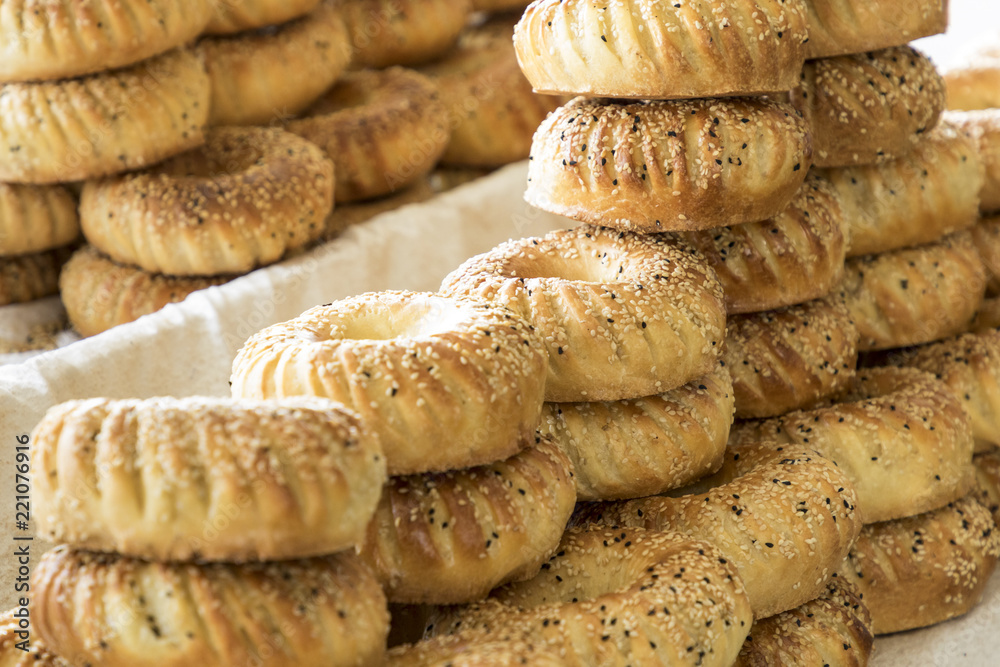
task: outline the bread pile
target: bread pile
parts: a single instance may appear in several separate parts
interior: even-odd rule
[[[75,3],[20,1],[4,8],[0,100],[5,121],[0,134],[0,305],[29,301],[60,292],[73,327],[84,336],[93,335],[329,239],[380,212],[423,199],[486,170],[526,157],[534,128],[557,102],[534,94],[518,68],[510,37],[515,16],[478,14],[506,9],[509,2],[474,8],[468,0],[295,0],[175,0]],[[472,171],[449,173],[432,182],[428,177],[439,164]],[[81,231],[88,245],[74,253]]]
[[[46,534],[66,545],[46,556],[34,579],[39,662],[61,664],[51,653],[97,665],[182,664],[620,664],[867,664],[875,635],[924,626],[963,614],[977,603],[999,557],[1000,333],[973,319],[994,276],[978,213],[988,189],[978,136],[958,121],[941,121],[945,97],[941,76],[907,41],[945,28],[945,2],[922,0],[900,16],[897,3],[770,0],[537,0],[513,31],[519,64],[538,93],[575,97],[546,117],[532,141],[527,201],[583,224],[538,238],[512,240],[469,260],[445,278],[438,294],[381,291],[321,306],[251,336],[233,363],[231,399],[74,402],[52,409],[35,433],[36,502]],[[348,155],[333,119],[389,82],[420,95],[420,74],[391,69],[353,72],[287,128],[318,143],[333,164]],[[109,220],[120,218],[142,174],[86,186],[83,200]],[[193,261],[203,246],[182,239],[183,253],[163,254],[129,234],[107,237],[149,261]],[[361,201],[382,185],[359,170],[355,180],[331,179]],[[275,131],[220,129],[204,150],[226,157],[234,133]],[[476,142],[457,134],[438,150],[466,156]],[[366,45],[368,65],[408,44]],[[387,600],[400,644],[385,653]],[[122,605],[147,623],[114,625]],[[195,172],[199,168],[181,156],[167,176]],[[433,71],[444,80],[460,67],[442,62]],[[444,20],[420,34],[435,44]],[[264,161],[274,175],[294,165]],[[442,102],[430,96],[411,116]]]

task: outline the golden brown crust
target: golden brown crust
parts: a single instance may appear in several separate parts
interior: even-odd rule
[[[734,568],[713,545],[683,535],[634,528],[613,530],[595,526],[567,530],[556,554],[535,579],[496,590],[488,600],[463,608],[444,610],[432,629],[433,639],[390,651],[388,665],[422,666],[452,664],[443,660],[464,648],[474,649],[507,638],[559,654],[562,666],[583,667],[591,665],[706,666],[726,667],[733,662],[753,620],[747,596]],[[527,655],[513,664],[536,664]]]
[[[287,129],[319,146],[333,160],[337,177],[335,200],[339,203],[368,199],[393,192],[422,178],[431,171],[448,144],[448,113],[435,84],[422,74],[402,68],[391,68],[386,70],[354,72],[344,77],[299,119],[287,123]]]
[[[444,55],[452,48],[466,24],[471,9],[470,0],[338,0],[342,9],[354,49],[353,67],[382,69],[396,65],[414,66],[428,62]]]
[[[667,393],[632,400],[598,403],[545,403],[539,431],[552,437],[573,461],[578,496],[580,500],[609,500],[640,497],[657,494],[685,485],[716,471],[721,464],[733,416],[733,388],[729,373],[722,366],[717,370]]]
[[[733,667],[809,667],[817,665],[828,667],[865,667],[872,654],[874,643],[871,615],[856,589],[844,581],[833,579],[827,584],[825,593],[797,608],[754,623]]]
[[[361,555],[380,581],[392,602],[448,604],[469,602],[480,599],[499,584],[533,577],[558,545],[577,498],[571,460],[550,439],[538,437],[535,445],[504,461],[460,471],[391,478],[370,525]]]
[[[706,229],[761,220],[781,213],[801,187],[813,158],[804,120],[790,105],[754,98],[741,99],[619,103],[577,98],[551,114],[534,134],[525,200],[538,208],[582,221],[645,233]]]
[[[978,333],[986,333],[995,329],[1000,328],[1000,298],[995,297],[984,299],[968,329],[969,332]]]
[[[217,564],[200,565],[151,563],[113,555],[100,555],[59,547],[43,556],[32,577],[33,630],[51,650],[67,658],[75,665],[91,664],[106,667],[225,667],[256,664],[271,667],[319,667],[330,664],[368,666],[381,665],[389,619],[385,599],[374,577],[352,553],[314,559],[243,565]]]
[[[718,97],[786,91],[795,86],[805,57],[806,21],[801,3],[786,3],[781,0],[700,0],[682,3],[671,0],[626,0],[610,4],[588,0],[539,0],[529,6],[516,30],[514,42],[522,68],[537,92],[625,98],[662,99]]]
[[[813,59],[869,51],[902,45],[920,38],[945,32],[948,22],[948,0],[907,0],[904,7],[896,0],[805,0],[809,38],[806,58]]]
[[[878,165],[823,169],[819,173],[831,183],[839,196],[850,239],[849,257],[860,256],[936,242],[946,235],[973,226],[976,220],[983,177],[983,167],[974,142],[944,122],[928,134],[904,157]]]
[[[0,183],[0,257],[5,257],[42,252],[73,243],[79,237],[80,231],[76,197],[67,189],[60,186],[43,186],[17,185]]]
[[[977,111],[949,111],[944,116],[945,121],[964,133],[968,134],[978,147],[979,156],[985,169],[985,179],[980,194],[980,210],[986,213],[1000,210],[1000,108]]]
[[[986,273],[970,234],[967,230],[951,235],[934,244],[911,249],[898,250],[880,255],[854,258],[847,262],[844,281],[837,290],[845,299],[860,334],[859,350],[864,351],[903,347],[942,339],[966,331],[982,300],[986,284]]]
[[[0,667],[71,667],[68,663],[51,652],[36,639],[32,637],[30,612],[26,607],[4,612],[0,617]],[[16,618],[15,613],[21,614]]]
[[[57,82],[0,84],[0,156],[0,182],[43,184],[81,180],[144,167],[201,144],[209,109],[210,83],[201,60],[189,50],[178,50],[142,62],[130,68]]]
[[[0,306],[33,301],[57,293],[60,269],[72,251],[66,247],[54,250],[8,258],[0,258]]]
[[[444,164],[479,167],[495,167],[528,158],[534,132],[547,115],[559,106],[559,98],[535,94],[520,69],[511,42],[512,26],[508,19],[500,19],[464,33],[457,46],[447,57],[426,67],[422,71],[435,81],[448,108],[451,139],[441,160]]]
[[[855,510],[857,495],[848,477],[831,462],[808,448],[786,447],[780,451],[760,447],[742,449],[727,457],[727,466],[735,454],[742,475],[705,493],[695,493],[675,498],[656,496],[642,499],[580,505],[574,520],[578,523],[594,522],[609,526],[642,527],[650,529],[676,531],[715,544],[735,566],[746,586],[755,618],[764,618],[797,607],[821,594],[829,577],[843,560],[862,526],[862,514]]]
[[[206,145],[148,170],[86,183],[82,194],[80,210],[82,228],[90,243],[116,261],[136,265],[149,272],[176,275],[217,275],[243,273],[278,260],[289,250],[307,245],[323,233],[323,221],[333,205],[334,167],[317,147],[289,133],[275,129],[253,128],[218,128],[210,131]]]
[[[357,415],[330,401],[307,399],[266,402],[200,398],[176,399],[157,398],[143,401],[98,399],[65,403],[50,410],[34,432],[32,462],[37,477],[33,490],[40,532],[53,541],[97,551],[109,551],[152,560],[200,560],[236,562],[306,557],[336,552],[360,544],[385,480],[385,462],[376,437],[361,423]]]
[[[228,34],[282,24],[304,15],[313,10],[323,0],[218,0],[216,12],[205,30],[205,34]]]
[[[979,333],[969,333],[936,343],[912,349],[896,351],[888,355],[886,362],[891,365],[914,367],[934,374],[947,385],[970,418],[977,451],[986,451],[1000,444],[1000,331],[992,330]]]
[[[978,487],[975,492],[976,499],[991,512],[995,523],[1000,527],[1000,453],[996,450],[991,450],[976,455],[973,460],[976,470]]]
[[[741,419],[771,417],[795,410],[810,408],[822,401],[842,395],[852,380],[857,362],[857,347],[858,335],[845,304],[840,299],[828,297],[796,306],[774,311],[729,317],[724,355],[725,364],[733,378],[736,417]]]
[[[702,257],[685,243],[665,236],[647,236],[586,225],[540,237],[510,241],[485,254],[473,257],[444,279],[443,293],[475,296],[506,306],[532,322],[543,338],[550,359],[544,399],[555,402],[610,401],[643,397],[666,392],[715,369],[724,338],[725,316],[721,287]]]
[[[795,412],[760,422],[747,422],[735,425],[730,441],[732,446],[755,447],[754,443],[769,443],[758,446],[770,450],[790,446],[811,448],[835,463],[850,480],[857,492],[859,505],[866,523],[889,520],[935,509],[964,496],[974,487],[974,472],[971,463],[974,446],[970,424],[961,404],[948,388],[928,374],[914,369],[878,368],[859,371],[848,394],[839,403],[811,411]],[[723,470],[720,479],[728,480],[741,471],[738,467],[731,471]]]
[[[982,110],[1000,107],[1000,49],[992,45],[978,51],[962,66],[949,70],[944,76],[947,90],[948,108],[956,110]]]
[[[233,363],[232,395],[265,399],[308,394],[337,400],[357,411],[378,435],[387,458],[390,475],[457,469],[492,462],[515,454],[533,440],[542,404],[546,363],[541,337],[526,321],[507,310],[480,301],[409,292],[383,292],[362,295],[309,310],[296,319],[267,328],[249,339]]]
[[[859,591],[871,613],[875,633],[881,635],[935,624],[963,614],[977,604],[1000,556],[1000,537],[989,511],[971,495],[936,511],[893,521],[866,526],[838,572],[838,577],[854,585]]]
[[[866,53],[806,62],[800,83],[791,93],[792,104],[803,114],[811,129],[815,166],[834,167],[879,163],[905,155],[922,139],[922,135],[936,125],[945,106],[944,82],[929,59],[909,45]]]
[[[212,84],[210,125],[258,125],[273,126],[304,110],[335,82],[351,60],[348,32],[337,0],[324,0],[321,4],[308,15],[272,29],[225,37],[206,37],[199,42],[198,49],[203,56]]]
[[[0,16],[0,81],[7,82],[63,79],[128,66],[187,43],[201,32],[213,13],[213,3],[202,0],[5,0]]]
[[[94,336],[116,326],[128,323],[164,308],[168,304],[180,302],[193,292],[225,283],[230,278],[186,278],[151,274],[137,268],[116,263],[102,255],[90,245],[77,251],[63,267],[59,277],[60,295],[72,327],[83,337]]]
[[[829,184],[813,173],[809,175],[790,205],[769,220],[697,232],[689,232],[676,235],[700,251],[717,274],[724,288],[727,312],[731,315],[771,310],[808,301],[826,296],[841,281],[847,244],[846,227],[838,197]]]

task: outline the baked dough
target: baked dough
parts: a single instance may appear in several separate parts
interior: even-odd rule
[[[436,636],[426,641],[391,650],[387,665],[402,667],[452,664],[451,658],[502,640],[515,639],[546,652],[555,652],[567,667],[586,667],[592,665],[678,665],[726,667],[732,663],[750,627],[752,618],[746,593],[731,563],[711,544],[678,534],[639,529],[611,529],[596,527],[568,529],[557,553],[534,579],[496,590],[489,599],[467,607],[444,611],[430,632]],[[510,647],[521,652],[521,660],[509,664],[536,664],[522,647]]]
[[[795,410],[810,408],[823,401],[836,398],[846,391],[853,377],[857,361],[858,334],[844,302],[834,296],[782,309],[746,315],[735,315],[728,318],[724,361],[733,379],[736,417],[741,419],[772,417]]]
[[[314,559],[240,565],[218,564],[155,563],[58,547],[41,558],[32,577],[32,629],[55,653],[74,657],[74,665],[89,664],[105,667],[230,667],[234,665],[265,665],[269,667],[322,667],[332,665],[381,666],[389,620],[385,598],[372,574],[352,553]]]
[[[250,338],[233,362],[232,395],[260,399],[310,395],[334,399],[357,411],[378,435],[392,475],[451,470],[493,462],[513,455],[534,440],[544,391],[546,359],[541,337],[525,320],[505,309],[474,300],[411,292],[386,292],[361,295],[312,309],[293,320],[269,327]]]
[[[957,110],[982,110],[1000,107],[1000,47],[992,45],[980,49],[962,66],[951,69],[944,75],[947,89],[948,107]]]
[[[922,136],[922,140],[904,157],[877,165],[824,169],[818,172],[832,184],[839,197],[850,240],[849,257],[868,255],[935,242],[946,235],[973,226],[978,218],[979,196],[983,182],[983,163],[972,140],[947,123],[943,123],[932,131]]]
[[[36,474],[33,490],[39,532],[49,540],[91,550],[117,553],[154,560],[199,560],[236,562],[296,558],[332,553],[360,544],[385,480],[385,461],[377,440],[355,414],[332,402],[313,399],[266,402],[205,398],[143,400],[95,399],[65,403],[50,410],[33,433],[32,467]]]
[[[587,0],[538,0],[528,7],[515,32],[514,42],[522,68],[537,92],[622,98],[663,99],[718,97],[786,91],[795,85],[803,64],[808,36],[805,13],[801,2],[787,3],[781,0],[628,0],[610,3]]]
[[[470,0],[336,0],[344,13],[354,50],[353,67],[383,69],[395,65],[415,66],[444,56],[454,45],[467,22],[471,9]]]
[[[948,0],[906,0],[905,7],[897,0],[805,0],[809,38],[807,45],[807,59],[814,59],[869,51],[906,44],[919,38],[944,33],[948,24]]]
[[[160,310],[169,304],[181,302],[193,292],[228,282],[229,277],[209,278],[192,277],[188,278],[151,274],[137,268],[116,263],[102,255],[90,245],[76,251],[63,267],[59,277],[60,293],[70,324],[83,337],[94,336],[116,326],[128,323]]]
[[[382,584],[390,602],[452,604],[480,600],[499,584],[533,577],[556,549],[577,500],[570,458],[547,438],[538,437],[534,445],[506,460],[465,470],[391,478],[369,527],[361,555]]]
[[[217,128],[210,131],[206,145],[145,171],[89,182],[83,188],[80,209],[82,229],[91,244],[118,262],[135,265],[149,272],[181,276],[205,276],[246,273],[251,269],[278,261],[288,250],[308,245],[322,234],[324,221],[333,204],[334,166],[316,146],[285,131],[261,128]]]
[[[1000,211],[1000,109],[985,110],[964,112],[960,111],[947,112],[944,116],[946,122],[952,125],[957,129],[969,135],[978,147],[979,156],[985,170],[985,179],[980,192],[980,210],[985,213]]]
[[[180,46],[195,38],[205,27],[214,12],[214,2],[203,0],[4,0],[0,18],[0,82],[15,82],[63,79],[129,66]]]
[[[966,495],[974,486],[973,453],[973,434],[963,406],[948,386],[924,372],[907,368],[873,368],[859,371],[848,392],[839,403],[809,411],[800,411],[758,422],[744,422],[734,427],[729,443],[778,451],[783,447],[809,447],[834,462],[852,482],[866,523],[889,520],[935,509]],[[722,473],[717,481],[726,483],[746,466]]]
[[[57,293],[60,268],[70,255],[70,248],[60,248],[55,250],[7,258],[0,258],[0,306],[33,301]]]
[[[15,618],[15,610],[10,610],[0,615],[0,667],[72,667],[71,665],[51,652],[36,639],[31,636],[30,623],[30,617]],[[26,651],[21,649],[18,644],[27,641],[28,647]],[[22,622],[30,624],[22,627]]]
[[[6,184],[0,183],[0,258],[40,252],[67,245],[77,240],[80,230],[76,199],[69,190],[61,186],[39,186]]]
[[[225,37],[206,37],[199,42],[198,49],[203,55],[212,84],[212,94],[210,124],[214,126],[237,125],[260,125],[274,127],[307,108],[331,86],[350,63],[352,54],[348,31],[337,0],[324,0],[321,4],[306,16],[277,27]]]
[[[402,68],[392,68],[382,71],[363,71],[348,74],[299,118],[288,123],[286,129],[303,137],[322,148],[334,163],[337,176],[335,199],[338,204],[368,199],[397,191],[423,178],[432,170],[448,144],[449,138],[448,112],[434,83],[420,73]]]
[[[285,23],[306,14],[314,9],[323,0],[217,0],[217,10],[205,30],[205,34],[228,34]]]
[[[815,164],[820,167],[834,167],[878,163],[904,156],[936,125],[945,106],[945,89],[943,80],[931,61],[909,45],[871,52],[807,62],[799,84],[791,93],[791,102],[804,115],[811,129]]]
[[[657,494],[685,485],[716,471],[721,464],[733,417],[733,386],[727,370],[721,365],[717,370],[667,393],[631,400],[597,403],[545,403],[539,431],[549,435],[572,458],[579,500],[608,500],[640,497]]]
[[[761,99],[698,100],[674,102],[643,102],[623,103],[577,98],[549,115],[536,132],[531,152],[525,200],[537,208],[587,222],[645,233],[679,230],[699,230],[762,220],[781,213],[800,188],[813,160],[806,122],[790,105]]]
[[[728,314],[740,314],[772,310],[824,297],[835,288],[843,276],[844,260],[848,241],[846,225],[838,197],[828,182],[814,173],[809,175],[789,206],[770,220],[702,231],[681,233],[676,236],[701,252],[722,283]]]
[[[880,635],[932,625],[964,614],[978,603],[1000,556],[1000,535],[989,511],[971,495],[963,499],[933,512],[865,527],[836,575],[858,588],[871,613],[875,633]]]
[[[787,447],[779,451],[758,447],[736,449],[728,453],[723,471],[736,470],[731,481],[702,492],[695,491],[675,498],[658,496],[626,501],[580,504],[573,521],[579,525],[593,522],[623,528],[636,527],[680,532],[714,544],[736,568],[745,584],[755,618],[762,619],[796,607],[823,593],[827,579],[844,558],[862,527],[862,507],[857,508],[857,495],[848,477],[834,464],[808,448]]]
[[[864,351],[896,348],[939,340],[966,331],[982,301],[986,285],[986,274],[970,233],[966,231],[953,234],[934,244],[877,255],[855,258],[847,262],[844,281],[837,290],[845,299],[860,334],[859,350]]]
[[[724,339],[725,315],[720,284],[701,256],[682,241],[663,236],[647,236],[587,225],[552,233],[542,237],[509,241],[487,253],[472,258],[446,277],[441,287],[443,293],[481,298],[508,307],[532,323],[543,340],[550,360],[544,400],[555,402],[608,401],[645,397],[669,391],[715,369]]]
[[[200,58],[189,50],[176,50],[125,69],[97,74],[78,79],[50,82],[0,84],[0,169],[0,182],[45,184],[82,180],[144,167],[204,143],[203,129],[208,119],[210,92],[210,81]]]

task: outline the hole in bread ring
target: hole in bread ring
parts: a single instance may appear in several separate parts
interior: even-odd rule
[[[466,607],[441,610],[428,632],[432,639],[390,650],[388,665],[447,665],[447,658],[467,650],[475,652],[501,638],[516,638],[561,655],[565,664],[621,664],[644,665],[689,663],[724,667],[732,664],[751,626],[751,609],[742,583],[722,553],[710,544],[678,534],[634,528],[613,530],[597,526],[567,530],[556,554],[536,578],[495,590],[489,599]]]
[[[539,334],[513,312],[481,301],[410,292],[386,292],[365,294],[309,310],[298,318],[269,327],[249,339],[234,361],[232,380],[233,396],[268,398],[310,394],[339,401],[358,412],[379,436],[392,475],[457,469],[488,463],[511,456],[534,441],[545,381],[545,352]]]
[[[847,395],[835,405],[804,412],[795,412],[771,419],[734,425],[730,440],[731,445],[767,442],[762,448],[773,448],[775,443],[813,449],[837,464],[851,480],[857,492],[866,523],[888,520],[934,509],[963,496],[972,488],[975,479],[972,466],[973,440],[968,418],[960,403],[948,388],[929,374],[910,368],[875,368],[859,370]],[[738,475],[739,466],[728,475]]]
[[[453,604],[479,600],[500,584],[534,576],[558,543],[575,504],[576,493],[571,460],[549,439],[538,437],[537,444],[504,461],[465,470],[390,478],[369,528],[361,555],[382,583],[390,602]]]
[[[712,478],[679,493],[693,492],[677,497],[654,496],[635,500],[580,504],[574,517],[576,525],[594,524],[676,531],[715,544],[736,567],[747,588],[755,618],[764,618],[798,606],[820,595],[828,577],[842,561],[862,526],[862,514],[855,510],[857,495],[848,477],[837,466],[814,451],[796,446],[738,448],[726,454],[726,466],[734,467],[733,458],[743,474],[702,494],[696,490],[713,482]]]
[[[716,368],[724,337],[725,317],[721,287],[701,256],[685,243],[664,235],[650,236],[585,225],[572,229],[553,232],[543,237],[510,241],[485,254],[473,257],[444,279],[442,293],[475,296],[507,306],[533,323],[549,352],[549,372],[544,393],[548,402],[610,401],[649,396],[669,391]]]
[[[216,128],[210,132],[205,145],[148,170],[85,183],[80,206],[81,226],[90,243],[116,261],[137,266],[149,272],[183,276],[238,274],[279,260],[289,250],[305,246],[322,234],[326,215],[332,209],[333,166],[315,145],[282,130],[258,128]]]

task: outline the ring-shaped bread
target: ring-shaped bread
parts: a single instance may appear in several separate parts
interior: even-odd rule
[[[1000,556],[1000,534],[989,511],[971,495],[934,511],[901,519],[865,526],[837,573],[838,578],[851,584],[859,591],[870,611],[875,634],[880,635],[932,625],[966,613],[978,603]]]
[[[377,440],[355,414],[330,401],[303,398],[272,402],[200,398],[141,400],[96,399],[67,402],[50,410],[33,432],[32,468],[38,473],[33,488],[40,533],[58,544],[155,560],[198,560],[234,562],[299,558],[332,553],[360,545],[386,479],[385,461]]]
[[[889,349],[931,342],[959,334],[967,329],[983,299],[986,285],[986,272],[969,230],[949,235],[937,243],[870,256],[853,258],[846,263],[845,278],[837,290],[846,302],[860,335],[859,351]]]
[[[733,418],[734,399],[732,382],[726,369],[721,366],[716,370],[667,393],[629,400],[603,402],[545,403],[539,431],[548,435],[572,458],[579,500],[609,500],[641,497],[658,494],[688,484],[717,470],[721,464]]]
[[[225,37],[206,37],[199,42],[198,48],[204,59],[212,84],[212,97],[209,124],[215,126],[238,125],[259,125],[273,127],[302,111],[322,95],[339,77],[351,61],[351,50],[347,28],[336,0],[324,0],[319,6],[303,17],[277,27]]]
[[[76,251],[62,268],[59,277],[59,292],[70,323],[82,337],[94,336],[116,326],[128,323],[160,310],[169,304],[182,301],[193,292],[228,282],[229,277],[208,278],[194,277],[177,277],[149,273],[135,267],[117,263],[102,255],[90,245]]]
[[[204,32],[211,35],[236,33],[285,23],[302,16],[313,10],[323,0],[218,0],[215,14],[208,24]]]
[[[987,451],[1000,445],[1000,331],[994,329],[978,333],[968,333],[938,342],[919,347],[895,351],[887,355],[886,363],[896,366],[908,366],[932,373],[948,386],[969,416],[977,452]]]
[[[862,528],[863,508],[856,509],[857,495],[847,475],[830,461],[806,447],[787,446],[780,450],[764,446],[741,448],[728,453],[720,478],[732,471],[731,480],[702,493],[697,491],[676,497],[655,496],[633,500],[580,504],[573,521],[578,524],[599,523],[606,526],[633,527],[680,532],[714,544],[736,568],[745,584],[755,618],[765,618],[799,606],[821,594],[830,575],[836,570]]]
[[[804,115],[812,134],[814,164],[819,167],[836,167],[884,162],[905,155],[936,125],[946,105],[944,83],[930,59],[908,45],[871,52],[807,62],[798,86],[790,92],[792,104]]]
[[[680,534],[635,528],[617,529],[595,526],[569,529],[563,537],[558,552],[534,579],[499,588],[488,599],[466,607],[442,610],[429,632],[431,639],[390,650],[388,665],[401,667],[455,664],[449,659],[501,640],[515,640],[561,656],[561,665],[576,667],[595,665],[673,665],[726,667],[732,664],[750,628],[752,617],[746,591],[732,564],[710,543]]]
[[[156,563],[109,554],[97,554],[61,546],[43,555],[32,576],[32,630],[54,653],[69,657],[74,665],[90,664],[105,667],[231,667],[235,665],[259,665],[263,667],[321,667],[331,665],[382,665],[389,619],[384,596],[375,578],[353,553],[320,558],[236,565],[226,564]]]
[[[543,237],[510,241],[485,254],[473,257],[444,279],[442,293],[475,296],[508,307],[532,323],[543,340],[550,358],[544,400],[555,402],[610,401],[650,396],[671,390],[715,369],[724,340],[725,314],[721,285],[702,257],[687,244],[666,236],[651,236],[587,225],[553,232]]]
[[[285,128],[322,148],[334,163],[337,177],[335,199],[338,204],[368,199],[397,191],[421,179],[433,169],[449,142],[449,116],[437,86],[425,76],[415,71],[395,67],[384,70],[353,72],[346,75],[299,118],[288,123]]]
[[[476,601],[503,583],[533,577],[556,548],[575,505],[576,495],[572,462],[551,440],[538,436],[534,445],[503,461],[467,469],[390,478],[369,527],[361,557],[375,573],[391,602],[409,603],[454,604]]]
[[[773,417],[795,410],[810,408],[823,401],[837,397],[846,391],[853,377],[857,362],[858,335],[844,301],[833,297],[827,297],[787,308],[744,315],[733,315],[728,318],[724,361],[732,377],[736,417],[741,419]]]
[[[61,186],[37,186],[0,183],[0,257],[5,257],[42,252],[67,245],[77,240],[80,230],[76,199],[69,190]]]
[[[1000,107],[1000,49],[993,45],[987,45],[972,53],[962,65],[949,69],[944,75],[947,90],[948,108],[955,110],[982,110]]]
[[[12,82],[67,79],[98,72],[126,67],[188,43],[202,32],[214,12],[214,1],[199,0],[4,0],[0,21],[0,82]]]
[[[354,51],[352,65],[357,68],[370,68],[381,69],[397,65],[416,66],[444,56],[453,46],[466,25],[471,9],[470,0],[337,0],[346,21]]]
[[[802,68],[808,37],[803,3],[787,3],[782,0],[624,0],[608,4],[586,0],[538,0],[528,7],[515,32],[514,42],[522,68],[537,92],[645,99],[711,98],[785,91],[794,87]]]
[[[713,100],[622,102],[576,98],[548,116],[535,133],[531,152],[525,200],[537,208],[585,222],[645,233],[700,230],[763,220],[779,214],[798,193],[812,162],[812,149],[804,118],[788,104],[757,98]]]
[[[723,285],[727,310],[730,315],[768,311],[824,297],[837,286],[843,275],[845,254],[848,245],[847,228],[838,197],[829,183],[812,171],[789,206],[769,220],[675,235],[701,251]]]
[[[777,446],[808,447],[834,462],[851,481],[856,490],[866,523],[885,521],[935,509],[966,495],[974,486],[975,478],[972,460],[974,446],[971,428],[965,410],[949,388],[927,373],[909,368],[873,368],[859,371],[846,396],[833,405],[808,411],[801,411],[762,421],[737,424],[732,430],[730,446],[738,444],[748,447],[764,442],[760,447],[773,449]],[[721,476],[725,482],[746,466],[738,466]]]
[[[180,49],[144,61],[129,68],[95,74],[78,79],[46,82],[0,84],[0,156],[0,182],[46,184],[83,180],[145,167],[202,144],[209,111],[211,88],[202,60],[190,50]]]
[[[71,249],[65,247],[38,253],[5,258],[0,256],[0,306],[34,301],[55,294],[59,291],[59,274],[62,266],[71,253]]]
[[[831,183],[839,198],[850,241],[848,257],[868,255],[936,242],[946,235],[973,226],[978,218],[979,195],[983,181],[983,163],[972,140],[947,123],[923,135],[921,141],[905,156],[882,164],[818,170],[822,177]]]
[[[805,0],[809,39],[806,45],[807,59],[817,59],[846,54],[859,53],[903,45],[922,37],[943,33],[948,26],[948,0],[908,0],[904,8],[897,0]]]
[[[301,138],[278,129],[254,128],[217,128],[210,131],[206,145],[147,170],[85,183],[81,199],[80,211],[82,230],[92,245],[116,261],[137,266],[149,272],[181,276],[207,276],[244,273],[282,258],[288,250],[308,245],[322,234],[326,217],[333,205],[334,166],[319,149]]]
[[[506,16],[465,32],[454,50],[446,57],[422,68],[422,72],[430,77],[440,89],[442,99],[448,108],[451,137],[441,162],[448,165],[478,167],[497,167],[529,157],[534,133],[549,113],[559,107],[559,98],[535,94],[520,69],[511,43],[512,25]]]
[[[820,664],[826,667],[865,667],[874,649],[874,636],[870,611],[856,589],[845,581],[831,578],[822,594],[815,599],[796,608],[754,623],[733,667],[812,667]]]
[[[489,463],[511,456],[533,441],[542,404],[546,369],[546,354],[539,333],[514,312],[481,301],[410,292],[369,293],[311,309],[296,319],[264,329],[249,339],[233,362],[232,395],[253,398],[277,398],[307,394],[333,399],[358,412],[380,439],[391,475],[450,470]]]
[[[979,156],[985,170],[985,179],[979,194],[980,198],[980,212],[987,213],[1000,211],[1000,108],[975,111],[951,111],[944,114],[944,121],[962,132],[968,134],[978,147]]]

